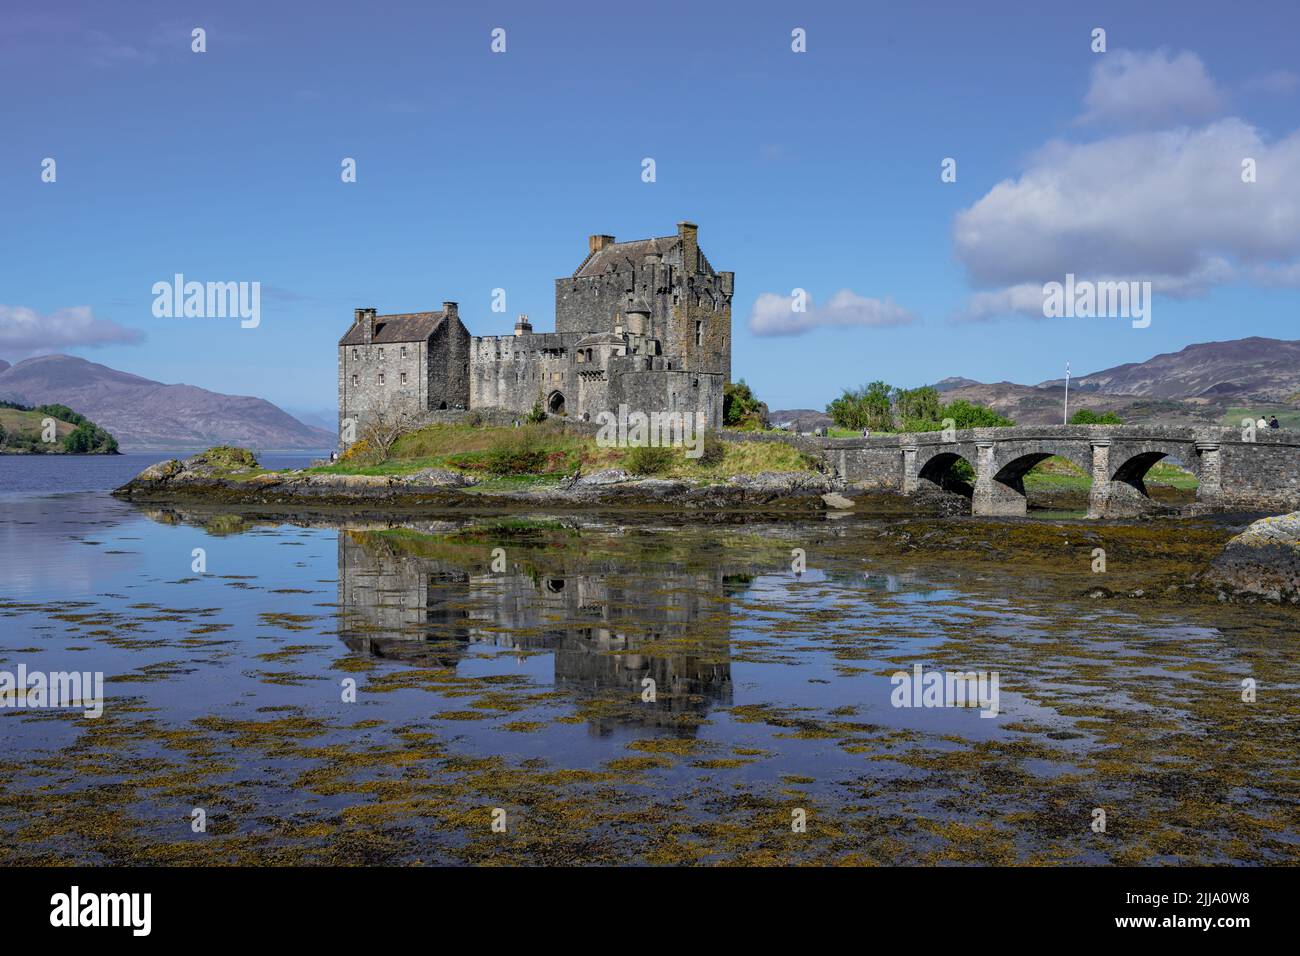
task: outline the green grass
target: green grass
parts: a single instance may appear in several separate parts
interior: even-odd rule
[[[1061,491],[1087,491],[1091,484],[1091,478],[1068,459],[1055,456],[1042,462],[1024,476],[1026,490]],[[1147,473],[1144,480],[1147,485],[1159,485],[1182,489],[1195,489],[1198,483],[1194,474],[1174,464],[1162,461],[1156,463]]]
[[[401,476],[429,468],[450,470],[477,477],[480,490],[552,483],[580,469],[585,475],[603,469],[618,468],[662,477],[722,480],[733,475],[773,471],[812,471],[817,467],[813,459],[788,445],[770,442],[736,442],[711,439],[704,456],[690,459],[684,447],[668,447],[663,454],[649,454],[641,449],[600,447],[592,436],[567,433],[555,422],[543,422],[512,427],[455,425],[428,425],[400,437],[385,461],[372,454],[354,455],[336,463],[311,469],[310,473],[385,476]]]
[[[51,416],[35,410],[29,411],[22,411],[14,409],[0,408],[0,425],[8,433],[16,433],[27,437],[40,438],[43,419]],[[56,432],[58,439],[62,439],[74,430],[74,425],[60,420],[56,420]]]
[[[1300,430],[1300,409],[1287,407],[1275,408],[1262,405],[1257,407],[1230,407],[1221,420],[1220,424],[1226,427],[1240,428],[1244,419],[1248,418],[1255,421],[1262,416],[1266,418],[1276,415],[1282,428]]]

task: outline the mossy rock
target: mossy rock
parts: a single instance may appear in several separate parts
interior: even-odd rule
[[[259,464],[252,452],[245,448],[233,446],[216,446],[188,459],[185,463],[188,468],[205,468],[222,471],[238,471],[258,468]]]

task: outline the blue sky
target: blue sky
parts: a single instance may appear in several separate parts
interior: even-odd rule
[[[0,29],[0,84],[5,101],[0,158],[0,359],[61,350],[153,378],[268,398],[291,409],[333,408],[337,341],[358,306],[413,312],[455,299],[472,334],[506,334],[521,311],[542,331],[553,327],[554,279],[578,267],[591,232],[628,239],[673,233],[678,219],[693,219],[714,267],[736,271],[733,370],[774,407],[821,407],[842,388],[878,378],[909,387],[952,375],[1032,382],[1139,360],[1198,341],[1257,335],[1296,338],[1300,278],[1300,13],[1293,3],[896,4],[738,3],[393,3],[141,2],[114,4],[9,1]],[[1136,330],[1124,319],[1046,319],[1033,315],[1038,286],[1065,273],[1155,280],[1151,327]],[[262,324],[243,330],[236,319],[153,317],[151,286],[179,272],[198,280],[261,282]],[[814,305],[798,324],[751,322],[761,295],[770,303],[804,288]],[[1256,183],[1241,183],[1237,157],[1249,151],[1259,163]],[[193,27],[207,30],[207,53],[190,52]],[[356,158],[357,183],[340,181],[342,158]],[[957,159],[957,182],[940,182],[940,162]],[[491,30],[506,29],[506,53],[490,52]],[[791,52],[793,28],[807,30],[807,53]],[[41,182],[43,158],[57,160],[57,182]],[[491,312],[492,289],[505,288],[507,312]],[[1090,50],[1093,28],[1106,29],[1107,52]],[[656,182],[641,181],[643,158],[655,159]]]

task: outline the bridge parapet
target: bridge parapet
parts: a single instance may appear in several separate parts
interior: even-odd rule
[[[976,473],[972,504],[974,514],[1024,514],[1026,507],[1023,478],[1030,469],[1052,455],[1069,459],[1091,477],[1090,514],[1096,518],[1140,513],[1152,504],[1143,477],[1159,460],[1175,459],[1198,477],[1198,502],[1209,507],[1290,510],[1300,507],[1300,433],[1282,430],[1247,432],[1237,428],[1212,426],[1063,425],[965,429],[948,432],[890,433],[862,438],[822,440],[823,456],[840,476],[864,486],[913,494],[927,485],[939,485],[958,460],[965,460]]]

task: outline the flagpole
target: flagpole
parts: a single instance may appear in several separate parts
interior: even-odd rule
[[[1070,363],[1067,361],[1066,377],[1065,382],[1065,400],[1063,416],[1063,425],[1068,425],[1068,395],[1070,376]]]

